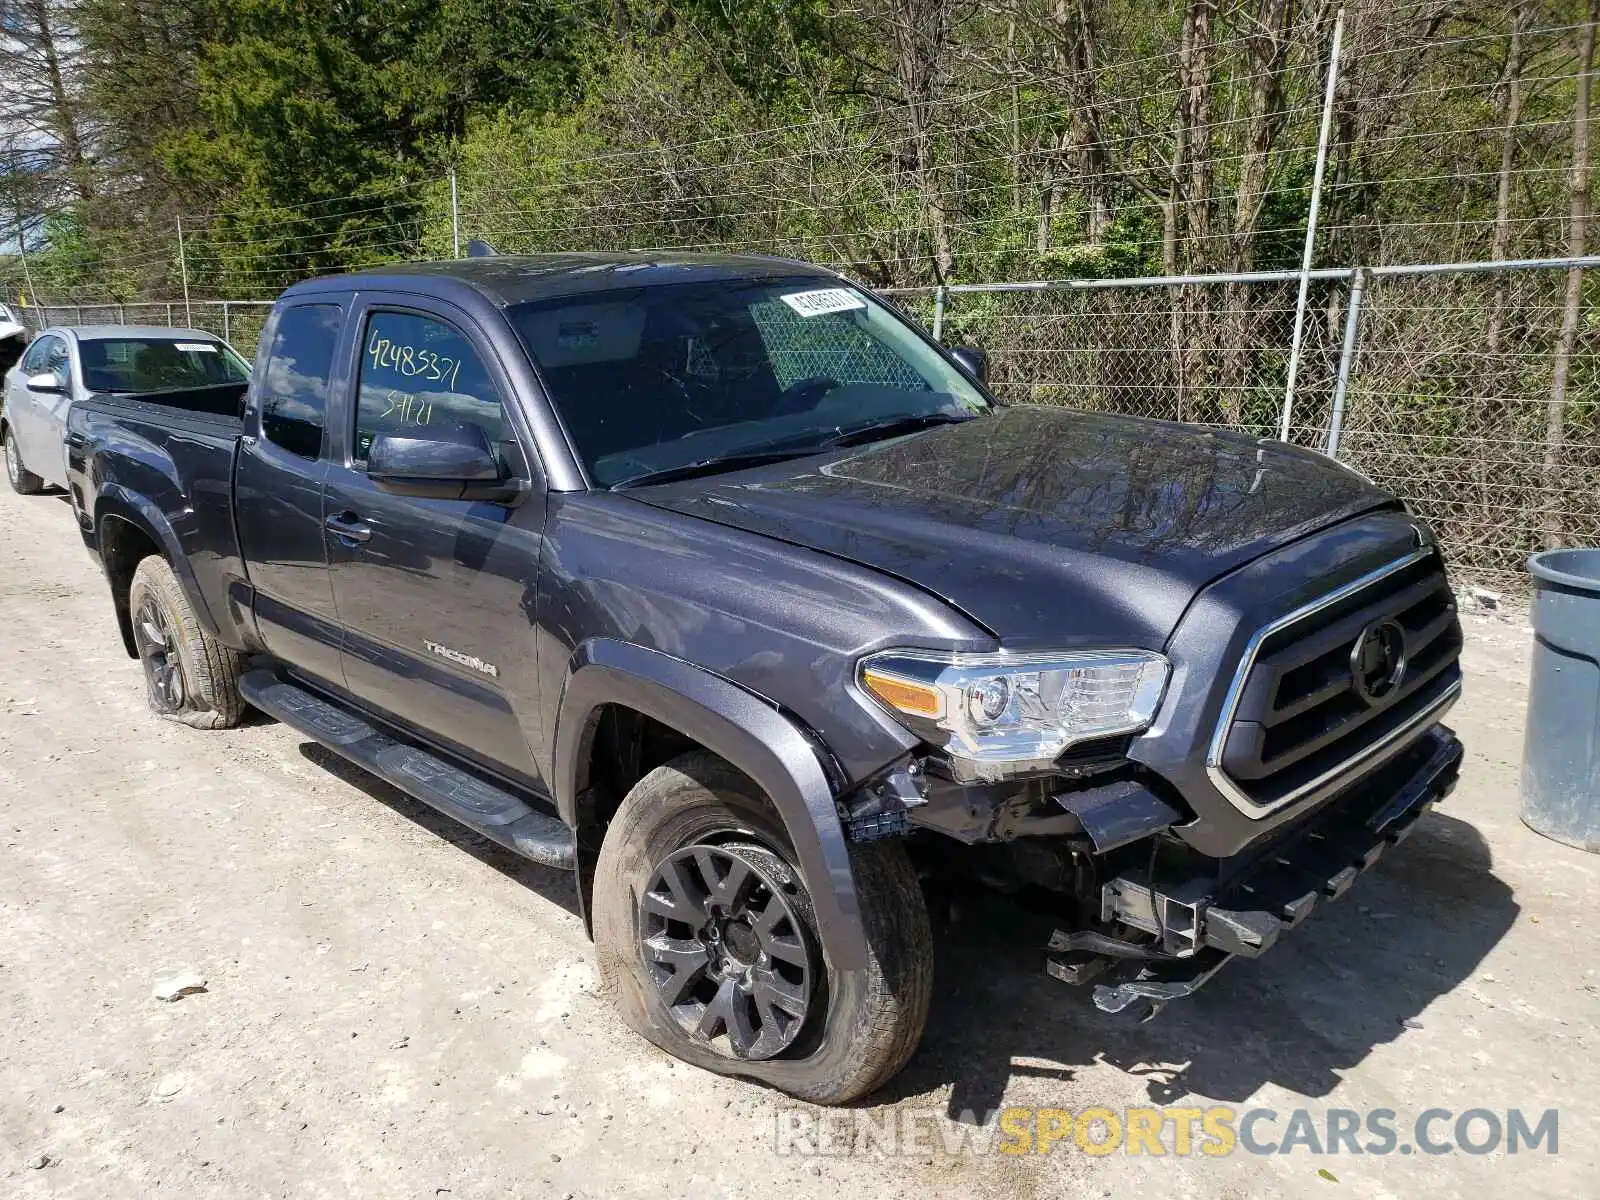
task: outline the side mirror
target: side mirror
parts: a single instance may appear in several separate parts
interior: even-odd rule
[[[420,498],[492,501],[507,501],[519,497],[526,487],[522,480],[509,479],[485,434],[478,425],[462,422],[444,422],[401,432],[378,434],[368,451],[367,476],[384,491]]]
[[[949,349],[950,356],[971,375],[981,382],[985,382],[987,377],[987,359],[984,351],[976,347],[961,346]]]
[[[39,373],[27,377],[26,386],[29,391],[41,394],[64,394],[66,389],[54,375],[49,373]]]

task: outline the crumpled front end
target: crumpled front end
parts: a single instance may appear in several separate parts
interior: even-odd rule
[[[1432,537],[1400,512],[1366,514],[1269,554],[1203,588],[1163,648],[1172,676],[1150,728],[1136,735],[1087,741],[1026,776],[976,785],[930,748],[861,790],[844,804],[845,829],[855,840],[908,835],[935,858],[933,874],[975,879],[1017,894],[1051,893],[1059,927],[1049,945],[1048,971],[1069,983],[1094,983],[1096,1002],[1104,1011],[1151,1015],[1167,1001],[1192,993],[1233,957],[1258,957],[1324,902],[1338,898],[1454,786],[1463,754],[1459,741],[1440,722],[1460,693],[1461,626]]]
[[[1436,726],[1420,741],[1305,822],[1216,875],[1211,859],[1164,865],[1153,882],[1149,870],[1135,870],[1104,883],[1101,895],[1101,921],[1147,936],[1114,947],[1105,935],[1059,930],[1050,941],[1049,974],[1072,984],[1094,983],[1094,1004],[1104,1011],[1149,1018],[1169,1001],[1192,994],[1234,957],[1259,958],[1323,904],[1339,900],[1384,853],[1407,837],[1420,817],[1454,790],[1463,756],[1462,744],[1448,729]]]

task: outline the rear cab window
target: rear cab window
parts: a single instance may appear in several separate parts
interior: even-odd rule
[[[321,454],[327,411],[330,377],[344,317],[344,307],[335,303],[304,303],[280,311],[265,359],[259,391],[261,432],[271,443],[305,459],[316,460]]]

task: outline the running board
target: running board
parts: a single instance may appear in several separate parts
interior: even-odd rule
[[[239,691],[250,704],[412,796],[518,854],[543,865],[570,870],[575,868],[574,842],[570,830],[555,817],[539,812],[514,794],[476,778],[432,754],[388,736],[362,718],[285,679],[269,668],[248,671],[239,679]]]

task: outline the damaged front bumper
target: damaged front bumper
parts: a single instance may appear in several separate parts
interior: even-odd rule
[[[1422,814],[1454,790],[1463,756],[1461,744],[1448,729],[1437,726],[1409,749],[1322,807],[1315,815],[1247,860],[1231,864],[1224,875],[1155,881],[1127,872],[1104,885],[1101,895],[1103,928],[1140,930],[1154,940],[1133,942],[1098,931],[1056,932],[1050,942],[1049,974],[1074,985],[1094,982],[1093,1002],[1103,1011],[1150,1018],[1168,1001],[1192,994],[1234,957],[1258,958],[1325,901],[1337,900],[1389,847],[1403,841]]]

